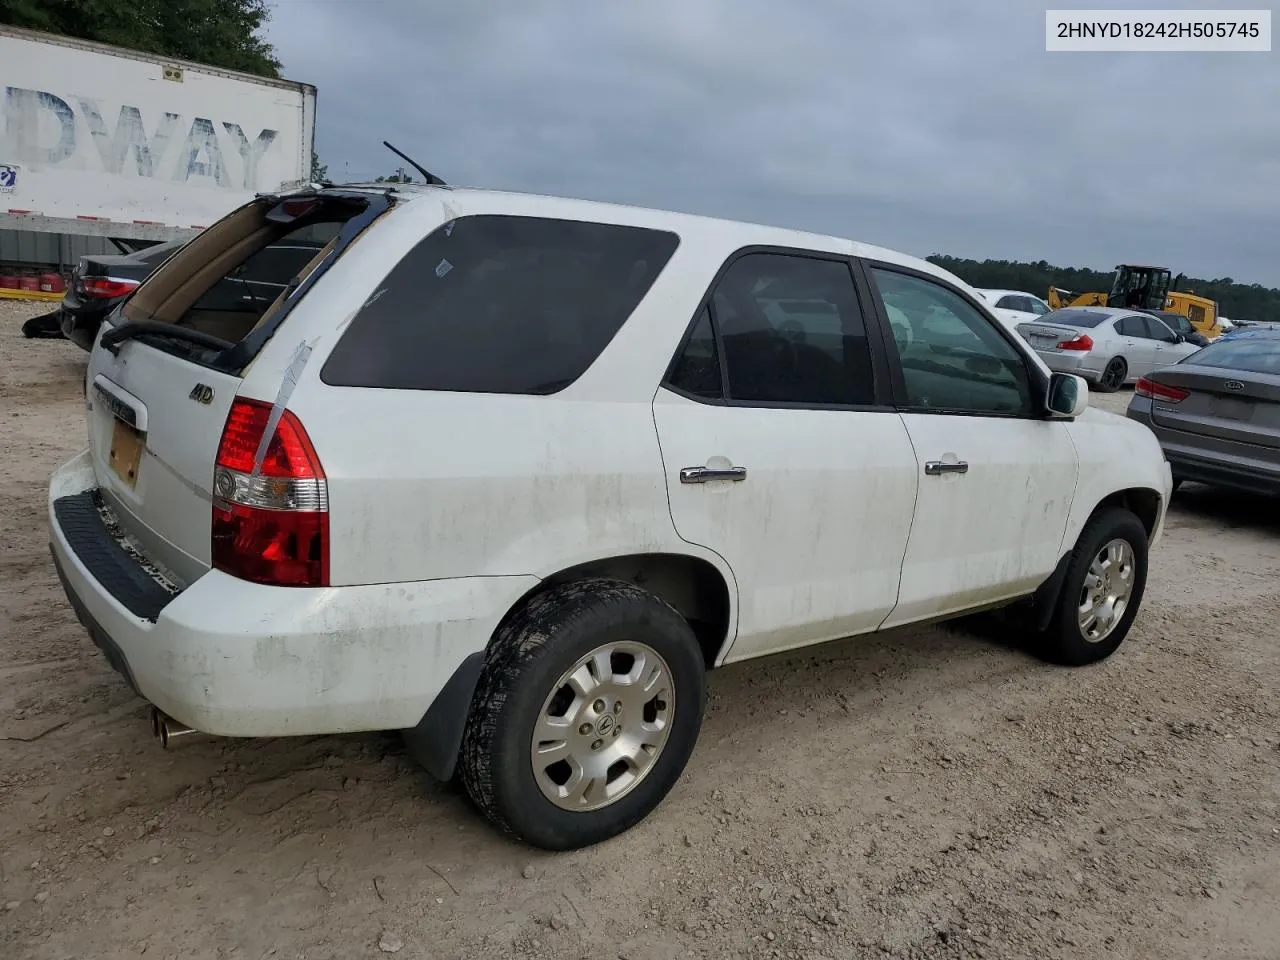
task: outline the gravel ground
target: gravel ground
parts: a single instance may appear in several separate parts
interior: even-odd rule
[[[453,791],[414,769],[393,735],[243,741],[203,740],[163,753],[150,737],[146,710],[93,649],[62,598],[48,557],[44,499],[48,473],[82,444],[81,351],[65,341],[23,341],[19,321],[47,307],[0,303],[0,543],[0,940],[12,960],[136,956],[175,958],[525,957],[666,960],[676,957],[1280,958],[1280,708],[1277,704],[1280,514],[1272,504],[1191,488],[1179,495],[1153,564],[1146,602],[1128,642],[1109,662],[1079,671],[1047,667],[1019,650],[952,629],[911,629],[725,669],[713,675],[703,737],[683,779],[658,813],[623,837],[585,852],[542,856],[498,838]],[[1126,394],[1098,399],[1123,410]]]

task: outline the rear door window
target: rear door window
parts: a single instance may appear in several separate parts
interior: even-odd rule
[[[341,386],[508,394],[552,394],[570,385],[594,362],[647,293],[679,244],[676,234],[651,229],[599,223],[501,215],[477,215],[450,221],[419,242],[390,272],[338,341],[320,372],[325,383]]]

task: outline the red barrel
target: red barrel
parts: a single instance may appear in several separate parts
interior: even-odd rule
[[[46,273],[39,276],[39,288],[42,292],[51,293],[64,293],[66,289],[66,285],[64,280],[60,274],[54,273]]]
[[[23,291],[36,292],[40,290],[39,278],[35,276],[26,275],[19,277],[19,282],[18,289]]]
[[[6,289],[15,290],[19,288],[19,279],[17,275],[9,273],[0,273],[0,289]]]

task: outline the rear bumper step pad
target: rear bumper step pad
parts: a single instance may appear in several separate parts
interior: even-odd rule
[[[126,547],[122,537],[108,528],[100,495],[95,489],[60,498],[53,503],[54,515],[71,549],[90,574],[113,598],[137,617],[154,623],[164,608],[179,592],[176,586],[162,582],[158,572],[151,570]],[[72,603],[78,606],[78,601],[72,596]]]

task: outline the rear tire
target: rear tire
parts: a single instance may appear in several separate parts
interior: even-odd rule
[[[1116,392],[1124,383],[1127,377],[1127,362],[1121,357],[1114,357],[1107,364],[1099,378],[1097,384],[1099,392],[1110,393]]]
[[[1147,575],[1148,543],[1146,529],[1133,513],[1123,508],[1111,507],[1099,512],[1085,525],[1072,555],[1050,625],[1039,638],[1038,652],[1047,661],[1068,666],[1080,666],[1100,661],[1110,656],[1124,640],[1140,607]]]
[[[582,848],[610,838],[639,823],[659,805],[679,778],[694,748],[705,708],[705,666],[698,640],[684,618],[661,599],[628,582],[591,578],[552,588],[530,600],[495,633],[471,706],[460,757],[460,777],[473,802],[497,828],[533,846],[558,851]]]

